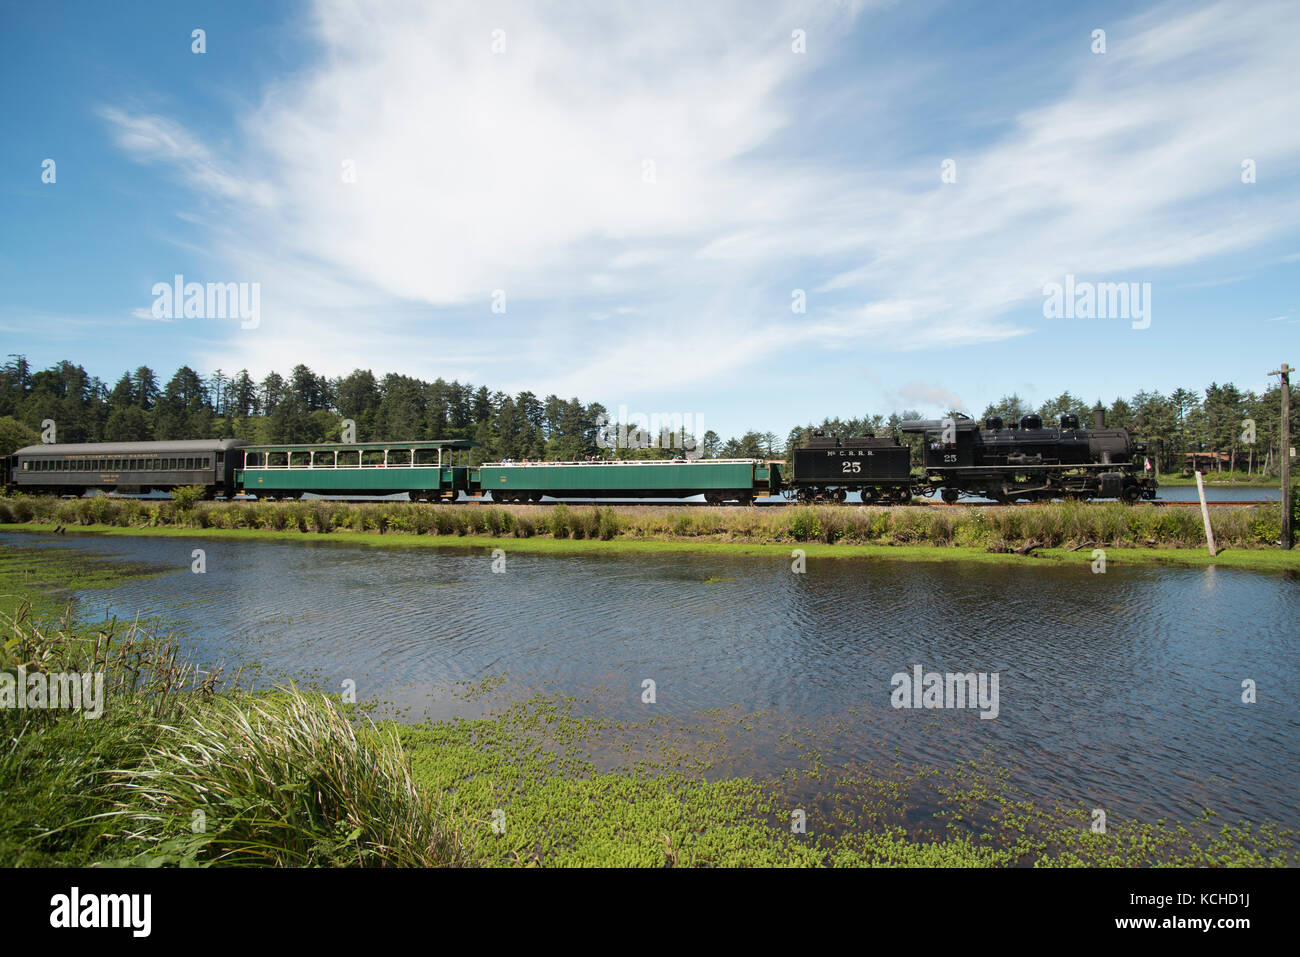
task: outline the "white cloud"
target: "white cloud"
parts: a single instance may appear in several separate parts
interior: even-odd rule
[[[320,0],[309,21],[321,55],[302,75],[285,78],[240,125],[241,143],[222,155],[165,117],[104,110],[121,146],[143,160],[168,162],[197,190],[235,213],[212,233],[232,279],[262,282],[264,325],[215,347],[210,364],[259,369],[301,361],[334,373],[358,364],[428,375],[445,372],[449,358],[496,386],[538,387],[539,380],[590,398],[618,398],[613,390],[678,388],[778,357],[795,340],[805,349],[838,344],[887,351],[996,341],[1027,334],[1033,326],[1003,318],[1067,272],[1092,280],[1140,279],[1261,243],[1295,227],[1298,196],[1285,188],[1243,213],[1240,161],[1249,155],[1266,171],[1294,168],[1300,152],[1294,43],[1300,12],[1293,4],[1164,6],[1108,26],[1108,53],[1050,65],[1071,80],[1058,100],[1013,104],[1011,124],[993,141],[954,150],[959,182],[940,184],[939,155],[909,160],[782,159],[781,144],[798,141],[802,115],[825,102],[844,104],[844,124],[855,124],[854,101],[842,88],[872,89],[872,64],[836,56],[859,10],[848,5],[739,3],[596,7],[411,3],[379,6]],[[786,277],[810,292],[807,316],[791,316]],[[792,28],[808,30],[809,54],[790,53]],[[489,311],[496,288],[508,294],[504,317]],[[492,30],[505,30],[506,52],[492,53]],[[355,163],[356,183],[342,182],[343,161]],[[646,159],[654,162],[655,183],[643,182]],[[873,101],[860,115],[879,116],[883,104]],[[671,346],[677,361],[650,361]]]
[[[230,201],[265,206],[271,203],[270,188],[266,184],[244,180],[215,158],[203,143],[178,124],[164,117],[146,114],[131,115],[114,107],[104,107],[99,114],[114,130],[117,145],[141,161],[173,164],[195,189]]]

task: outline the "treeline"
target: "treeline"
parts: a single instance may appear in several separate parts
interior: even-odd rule
[[[304,443],[341,441],[345,419],[354,422],[356,441],[462,438],[479,443],[472,460],[520,459],[581,460],[589,457],[662,458],[685,453],[691,446],[707,457],[754,458],[780,456],[783,451],[774,434],[752,432],[724,441],[714,432],[653,436],[633,430],[624,436],[640,447],[613,449],[619,431],[602,404],[524,392],[514,395],[439,378],[431,382],[392,373],[379,378],[365,369],[331,380],[300,364],[285,377],[273,371],[258,383],[244,369],[230,376],[219,370],[205,378],[186,365],[164,383],[147,365],[123,374],[112,388],[82,367],[66,360],[34,373],[23,356],[13,356],[0,372],[0,455],[38,441],[42,421],[53,420],[60,442],[143,441],[208,437],[241,439],[254,443]]]
[[[668,457],[696,443],[695,436],[638,436],[650,448],[610,449],[614,435],[604,405],[524,392],[513,395],[439,378],[429,382],[402,375],[356,370],[344,377],[328,378],[299,363],[286,377],[274,372],[257,382],[244,369],[230,376],[219,370],[206,377],[185,365],[164,383],[148,365],[123,374],[112,387],[68,360],[34,372],[23,356],[11,356],[0,372],[0,455],[39,441],[43,421],[53,420],[60,442],[131,441],[233,437],[260,444],[341,441],[344,419],[354,422],[357,441],[462,438],[478,443],[473,460],[516,459],[580,460],[589,457]],[[1186,451],[1229,451],[1241,467],[1277,471],[1281,388],[1273,386],[1262,394],[1213,383],[1202,393],[1180,388],[1167,396],[1147,390],[1105,406],[1108,425],[1126,429],[1151,442],[1161,472],[1182,468]],[[711,458],[780,458],[815,428],[839,435],[887,434],[918,412],[905,411],[834,419],[793,429],[781,442],[775,433],[753,431],[725,440],[711,430],[698,438],[698,453]],[[1067,411],[1089,425],[1094,406],[1066,392],[1035,409],[1014,393],[987,407],[979,418],[997,415],[1010,422],[1033,410],[1048,424]],[[1292,387],[1292,434],[1300,435],[1300,390]],[[919,462],[919,439],[910,440]]]
[[[285,377],[273,371],[258,383],[244,369],[230,376],[219,370],[205,378],[189,367],[182,367],[164,384],[148,365],[123,374],[112,387],[68,360],[32,373],[24,357],[16,356],[0,372],[0,424],[5,451],[38,441],[42,421],[53,420],[59,442],[140,441],[210,437],[243,439],[255,443],[308,443],[340,441],[345,420],[353,420],[357,441],[462,438],[480,443],[477,457],[574,459],[591,454],[604,407],[552,395],[541,399],[527,391],[514,396],[440,378],[430,382],[392,373],[381,378],[364,369],[332,380],[300,364]]]
[[[1181,470],[1186,464],[1186,452],[1226,452],[1239,469],[1277,475],[1281,424],[1281,387],[1273,384],[1262,395],[1227,384],[1212,383],[1202,393],[1181,387],[1166,396],[1154,391],[1140,391],[1128,399],[1118,398],[1108,405],[1099,399],[1089,404],[1067,391],[1036,408],[1014,393],[988,405],[979,416],[981,422],[994,415],[1012,423],[1033,412],[1041,416],[1045,425],[1054,425],[1062,414],[1074,413],[1083,427],[1091,427],[1095,408],[1106,410],[1106,427],[1123,428],[1151,445],[1149,455],[1161,472]],[[841,435],[886,434],[895,431],[903,420],[923,417],[914,410],[899,413],[869,415],[858,418],[830,418],[792,430],[785,445],[789,449],[815,430]],[[1292,384],[1290,405],[1292,445],[1300,439],[1300,386]],[[920,463],[920,439],[916,436],[899,436],[913,447],[913,463]],[[971,415],[967,410],[949,410],[950,416]]]
[[[1129,399],[1117,398],[1108,407],[1099,399],[1089,405],[1067,392],[1034,409],[1014,394],[987,408],[982,416],[998,415],[1008,422],[1035,410],[1048,425],[1064,413],[1078,414],[1081,424],[1091,425],[1095,408],[1105,409],[1107,427],[1122,428],[1152,443],[1151,458],[1158,459],[1159,471],[1166,472],[1185,468],[1188,452],[1226,452],[1237,468],[1277,475],[1279,467],[1281,424],[1281,384],[1274,384],[1261,394],[1239,389],[1231,383],[1212,383],[1202,392],[1180,387],[1166,396],[1154,391],[1140,391]],[[1300,435],[1299,385],[1291,386],[1290,410],[1292,445]]]

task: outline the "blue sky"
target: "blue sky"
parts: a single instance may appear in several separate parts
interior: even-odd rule
[[[1037,403],[1068,389],[1089,399],[1226,381],[1259,391],[1281,360],[1300,366],[1300,7],[1293,3],[1211,4],[719,3],[672,4],[53,3],[0,5],[0,337],[39,368],[68,357],[111,383],[127,368],[286,371],[300,361],[330,376],[361,367],[571,396],[643,412],[689,412],[723,435],[896,409],[973,411],[1013,390]],[[254,329],[223,318],[155,319],[153,287],[179,273],[192,282],[259,283],[261,313]],[[1072,274],[1081,283],[1151,283],[1149,328],[1118,318],[1045,318],[1043,288]],[[192,53],[192,30],[205,30],[206,53]],[[56,182],[41,182],[44,159],[56,161]],[[792,312],[793,290],[804,290],[806,312]],[[1255,183],[1242,183],[1243,161],[1254,160]]]

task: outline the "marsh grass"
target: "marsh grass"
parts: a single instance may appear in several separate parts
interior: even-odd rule
[[[138,767],[119,772],[111,790],[118,798],[116,811],[128,841],[146,846],[145,855],[159,851],[213,864],[256,866],[439,866],[459,862],[459,842],[439,825],[437,805],[417,792],[395,731],[382,732],[367,722],[358,728],[326,698],[289,689],[257,697],[220,698],[178,724],[164,727],[161,739]]]
[[[359,728],[328,699],[289,688],[256,695],[217,690],[223,674],[184,663],[171,636],[155,636],[133,623],[83,627],[67,615],[38,617],[22,602],[14,613],[1,616],[0,671],[104,673],[103,715],[56,709],[0,708],[0,794],[0,866],[85,865],[92,862],[137,864],[327,866],[424,866],[457,863],[460,844],[439,825],[439,804],[418,794],[396,735],[365,722]]]
[[[808,542],[829,544],[962,546],[1000,553],[1031,545],[1047,548],[1081,546],[1199,548],[1206,543],[1199,512],[1192,508],[1127,507],[1118,503],[1055,503],[1017,507],[923,505],[887,507],[851,506],[726,508],[666,506],[498,506],[482,504],[438,505],[399,502],[355,503],[322,501],[196,503],[185,509],[174,503],[105,498],[70,500],[17,497],[0,500],[0,524],[38,523],[87,526],[245,529],[323,534],[346,531],[385,535],[516,537],[548,536],[562,540],[663,540],[756,543]],[[1281,504],[1215,508],[1210,515],[1217,544],[1222,548],[1244,549],[1272,546],[1280,536]]]
[[[37,617],[24,601],[13,614],[0,615],[0,669],[15,675],[20,666],[28,673],[104,674],[102,715],[94,719],[81,712],[56,709],[0,709],[0,729],[4,742],[0,762],[0,864],[84,863],[113,846],[109,784],[121,768],[136,766],[159,739],[161,723],[180,717],[188,706],[211,699],[222,673],[202,671],[180,660],[175,642],[152,635],[134,623],[109,623],[93,628],[80,627],[69,615]]]

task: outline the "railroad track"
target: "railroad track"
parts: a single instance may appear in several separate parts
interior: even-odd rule
[[[548,507],[560,504],[575,506],[592,506],[607,505],[623,508],[658,507],[687,508],[741,508],[748,507],[736,502],[726,502],[715,505],[705,502],[646,501],[638,502],[613,502],[601,499],[571,499],[560,502],[555,500],[533,503],[495,503],[490,500],[471,499],[458,504],[475,504],[504,507],[520,507],[524,505]],[[1007,507],[1014,506],[1018,507],[1061,503],[1057,502],[1016,502],[1003,505],[989,501],[963,501],[950,506],[940,501],[915,498],[908,504],[929,507]],[[1278,499],[1266,500],[1210,501],[1205,504],[1210,507],[1247,507],[1279,503]],[[1137,503],[1158,507],[1200,507],[1197,500],[1181,501],[1157,500]],[[755,507],[788,507],[798,505],[796,501],[781,499],[756,501]],[[862,507],[862,503],[843,503],[844,507]],[[892,506],[878,503],[869,507],[902,507],[896,504]],[[1102,500],[1094,504],[1113,502],[1117,500]],[[822,503],[829,507],[836,503]]]
[[[470,498],[460,502],[448,503],[435,502],[426,504],[454,504],[491,506],[511,508],[530,506],[551,507],[560,504],[579,506],[609,505],[622,508],[660,507],[685,508],[740,508],[749,507],[736,502],[723,502],[715,505],[707,502],[653,501],[628,502],[603,499],[571,499],[556,501],[518,503],[496,502],[489,499]],[[1003,505],[989,501],[963,501],[949,505],[940,501],[917,497],[908,504],[926,507],[999,507],[1059,504],[1059,502],[1016,502]],[[314,501],[341,502],[345,504],[416,504],[394,499],[345,499],[321,498],[317,499],[283,499],[279,502]],[[1210,507],[1247,507],[1280,503],[1278,499],[1258,500],[1210,501],[1205,504]],[[1137,503],[1158,507],[1199,507],[1199,500],[1176,501],[1156,500]],[[800,504],[796,501],[780,498],[757,500],[755,507],[788,507]],[[227,499],[221,496],[215,501],[249,503],[257,500],[243,498]],[[116,499],[130,499],[134,497],[108,493],[105,497]],[[872,507],[900,507],[900,503],[889,504],[875,503]],[[862,507],[862,502],[841,503],[846,507]],[[163,502],[169,499],[144,499],[144,501]],[[829,508],[837,503],[819,503]]]

